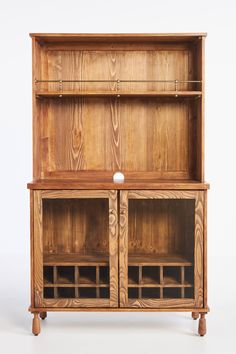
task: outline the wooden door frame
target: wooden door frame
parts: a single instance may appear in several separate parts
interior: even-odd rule
[[[92,307],[96,308],[103,307],[118,307],[118,225],[117,202],[117,191],[113,190],[42,190],[35,190],[33,193],[33,236],[32,240],[33,262],[33,287],[34,291],[33,296],[35,308],[50,307],[60,308],[67,307]],[[64,199],[69,198],[79,199],[88,198],[104,198],[109,199],[109,259],[110,281],[110,299],[44,299],[43,294],[43,213],[43,199],[56,199],[58,198]]]
[[[120,226],[119,245],[119,261],[120,303],[120,307],[133,308],[203,308],[203,292],[204,270],[203,266],[204,248],[203,242],[204,240],[204,192],[200,191],[182,191],[170,190],[166,191],[142,190],[122,190],[120,196]],[[194,299],[128,299],[128,199],[195,199],[195,213],[194,236]]]

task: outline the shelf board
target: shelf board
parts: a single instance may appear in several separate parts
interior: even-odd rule
[[[145,284],[135,284],[131,283],[133,284],[128,284],[128,287],[131,288],[189,288],[193,287],[193,284],[189,283],[180,284],[182,283],[166,284],[153,283]]]
[[[72,254],[44,254],[43,261],[44,266],[77,266],[109,266],[109,256],[104,254],[105,255],[82,255],[74,253]],[[128,265],[131,266],[191,266],[193,263],[187,259],[181,256],[177,255],[141,255],[128,255]]]
[[[37,180],[27,184],[28,189],[50,189],[56,190],[91,189],[119,190],[126,189],[153,189],[170,190],[204,190],[209,189],[209,184],[201,182],[194,180],[163,180],[152,178],[142,179],[126,178],[123,183],[113,183],[112,177],[108,178],[101,178],[97,177],[97,179],[91,178],[86,178],[78,177],[78,179],[68,180],[60,179],[49,179]]]
[[[63,287],[73,288],[78,287],[95,288],[109,288],[109,284],[99,284],[93,283],[95,284],[89,283],[77,283],[79,284],[71,283],[64,283],[66,284],[58,283],[53,284],[51,283],[44,283],[44,288],[48,288],[61,287],[65,288]]]
[[[75,265],[82,266],[108,266],[109,264],[109,259],[108,255],[82,255],[74,253],[72,254],[44,254],[43,261],[44,266],[77,266]]]
[[[50,98],[56,98],[77,97],[197,97],[202,95],[202,91],[61,91],[63,92],[55,91],[34,91],[37,98],[45,97]]]
[[[131,266],[192,266],[193,263],[187,259],[181,256],[177,255],[136,255],[129,255],[128,258],[128,265]]]

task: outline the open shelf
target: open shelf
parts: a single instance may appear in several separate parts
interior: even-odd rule
[[[131,92],[127,91],[60,91],[35,91],[36,98],[55,98],[78,97],[118,97],[116,98],[125,97],[176,97],[174,98],[183,97],[201,97],[202,93],[201,91],[135,91]]]
[[[193,262],[180,255],[171,254],[165,255],[144,255],[146,254],[140,255],[134,255],[130,254],[129,257],[129,264],[133,266],[162,266],[166,265],[171,266],[191,266]]]
[[[82,255],[78,253],[67,253],[59,254],[61,253],[53,254],[45,253],[44,256],[44,265],[53,266],[60,266],[58,265],[67,266],[73,265],[84,266],[88,265],[93,266],[104,266],[108,265],[109,261],[109,256],[105,254],[91,255]]]

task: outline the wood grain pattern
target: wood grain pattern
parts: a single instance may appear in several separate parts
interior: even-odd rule
[[[118,250],[118,224],[117,201],[117,192],[112,189],[109,193],[109,252],[110,286],[110,307],[118,307]]]
[[[190,137],[194,137],[195,126],[192,116],[191,101],[156,101],[152,99],[122,98],[119,102],[115,99],[99,98],[66,98],[62,100],[58,99],[51,99],[38,103],[42,118],[41,122],[42,128],[41,153],[45,156],[41,174],[42,178],[62,178],[62,172],[65,178],[73,178],[74,171],[79,177],[81,171],[112,171],[121,170],[125,172],[136,171],[140,173],[139,179],[143,177],[141,172],[147,172],[155,178],[189,179],[194,178],[196,173],[191,162],[195,160],[195,150],[190,149]],[[93,144],[88,143],[93,140]]]
[[[66,191],[68,190],[64,190],[54,191],[46,190],[41,192],[42,198],[53,199],[87,199],[91,198],[96,199],[108,198],[109,193],[108,191],[98,190],[94,191],[88,190],[72,190]]]
[[[35,307],[43,307],[43,245],[42,222],[42,212],[43,214],[42,206],[41,191],[34,191],[34,242],[33,244],[34,252],[34,299]]]
[[[195,235],[194,254],[195,252],[194,259],[194,294],[196,302],[196,306],[200,307],[203,306],[203,242],[204,238],[203,221],[204,216],[203,213],[203,208],[204,192],[196,192],[195,213]]]
[[[128,299],[127,307],[131,307],[146,308],[146,307],[155,308],[159,307],[162,308],[173,308],[171,309],[180,308],[186,308],[184,307],[190,308],[195,306],[195,301],[191,299],[142,299],[132,300]]]
[[[110,300],[108,299],[59,299],[44,299],[44,303],[43,301],[45,307],[53,307],[58,308],[56,307],[73,308],[81,308],[85,307],[86,308],[95,307],[99,308],[100,307],[105,308],[109,308],[110,304]]]
[[[119,301],[122,308],[126,306],[128,301],[128,294],[127,290],[128,286],[128,191],[122,191],[120,194],[120,211],[119,234],[119,292],[120,296]]]
[[[148,255],[151,257],[160,256],[168,254],[173,255],[179,255],[183,254],[191,260],[193,253],[191,254],[189,250],[193,250],[194,220],[194,208],[195,200],[164,199],[158,201],[158,204],[155,199],[151,200],[147,199],[139,200],[131,199],[129,202],[129,226],[128,230],[129,234],[129,254],[133,256],[137,254]]]
[[[44,232],[44,252],[47,254],[71,254],[78,255],[78,261],[84,256],[98,253],[107,255],[109,252],[109,221],[108,217],[109,213],[109,204],[108,199],[93,199],[87,199],[51,199],[43,201],[44,209],[44,220],[43,224]]]

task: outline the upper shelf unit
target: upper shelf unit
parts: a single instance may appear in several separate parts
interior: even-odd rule
[[[52,36],[46,37],[36,33],[33,37],[34,47],[34,63],[35,69],[33,80],[34,91],[37,97],[80,96],[115,96],[119,95],[134,96],[200,96],[204,88],[204,79],[202,75],[202,39],[205,34],[193,35],[187,35],[181,34],[174,36],[139,35],[135,37],[131,35],[122,36],[116,35],[99,35],[95,37],[91,35],[73,36]]]
[[[122,171],[127,179],[132,172],[137,183],[144,179],[157,182],[161,180],[167,181],[176,180],[204,182],[204,34],[195,34],[157,35],[149,34],[131,35],[92,34],[72,35],[47,35],[33,34],[33,46],[34,150],[34,180],[55,179],[78,181],[86,174],[88,181],[93,174],[112,175],[118,171]]]

